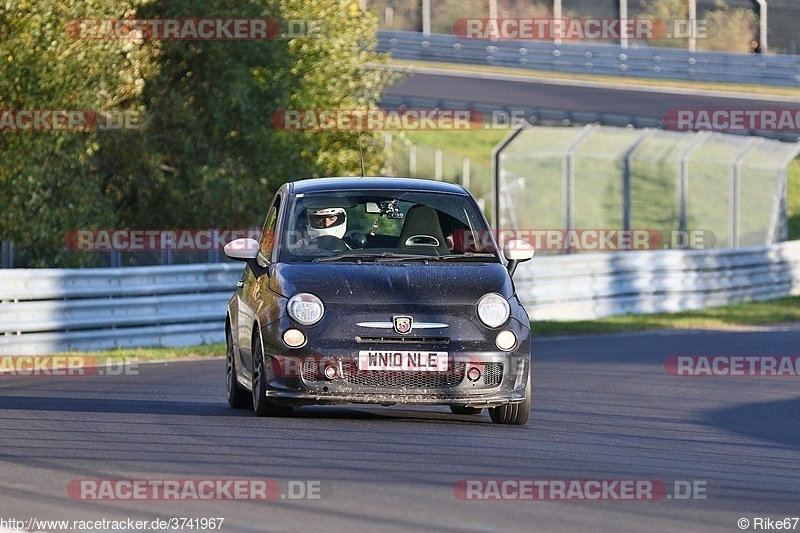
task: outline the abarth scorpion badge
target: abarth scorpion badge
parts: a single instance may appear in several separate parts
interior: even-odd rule
[[[394,330],[400,334],[407,334],[412,330],[413,318],[409,316],[397,316],[393,318]]]

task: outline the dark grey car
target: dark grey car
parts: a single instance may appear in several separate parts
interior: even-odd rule
[[[474,198],[462,187],[440,182],[401,178],[326,178],[287,183],[277,192],[269,208],[260,240],[240,239],[227,244],[225,254],[248,264],[229,305],[226,326],[227,350],[227,395],[231,407],[252,406],[258,416],[286,416],[297,406],[347,403],[448,405],[456,414],[478,414],[486,407],[496,423],[526,424],[531,403],[531,349],[529,320],[515,293],[511,275],[518,262],[530,259],[534,251],[523,241],[509,241],[502,255]]]

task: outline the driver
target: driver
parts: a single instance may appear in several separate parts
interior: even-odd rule
[[[307,209],[306,214],[307,231],[309,239],[312,239],[325,236],[331,236],[343,239],[347,229],[347,218],[345,208],[324,208],[322,209]]]

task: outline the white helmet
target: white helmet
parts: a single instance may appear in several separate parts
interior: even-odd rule
[[[308,209],[306,212],[306,218],[308,233],[310,238],[316,238],[324,236],[334,236],[340,239],[343,238],[346,232],[346,212],[344,208],[326,208],[322,209]]]

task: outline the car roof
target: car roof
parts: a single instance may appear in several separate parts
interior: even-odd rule
[[[465,195],[466,191],[461,186],[449,183],[431,180],[411,178],[391,177],[329,177],[327,178],[316,178],[297,181],[291,183],[293,194],[345,190],[394,190],[447,193]]]

